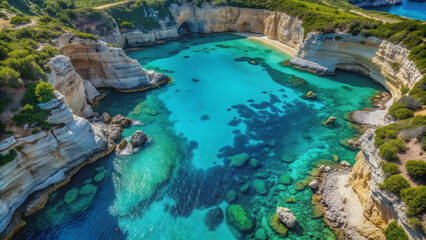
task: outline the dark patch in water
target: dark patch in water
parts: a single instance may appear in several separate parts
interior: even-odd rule
[[[239,134],[242,132],[238,129],[236,129],[231,132],[234,134]]]
[[[202,117],[201,115],[201,120],[204,121],[209,120],[210,119],[208,115],[203,115]]]
[[[249,99],[245,102],[251,103],[256,102],[252,99]]]
[[[189,58],[191,56],[183,56],[183,58]]]
[[[192,79],[193,82],[199,82],[199,80],[197,79]]]
[[[241,123],[241,119],[236,120],[234,119],[229,122],[228,123],[229,126],[237,126]]]

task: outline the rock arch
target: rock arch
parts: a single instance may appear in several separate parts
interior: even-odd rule
[[[187,34],[191,32],[190,24],[186,22],[184,22],[179,26],[178,31],[179,35],[182,35]]]

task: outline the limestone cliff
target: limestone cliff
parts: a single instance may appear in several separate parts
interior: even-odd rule
[[[81,77],[77,74],[68,58],[64,56],[57,56],[48,63],[52,70],[49,81],[54,89],[58,91],[63,95],[65,100],[65,104],[71,109],[73,113],[81,117],[86,118],[93,114],[91,107],[87,104],[86,99],[85,86]]]
[[[146,71],[137,61],[128,57],[121,48],[111,47],[104,42],[91,39],[82,39],[70,34],[63,34],[58,41],[59,48],[64,55],[70,58],[72,64],[75,70],[82,78],[91,82],[94,87],[109,87],[119,91],[138,91],[153,88],[168,82],[170,78],[163,74],[157,73],[153,71]]]
[[[71,169],[80,164],[95,153],[104,151],[106,147],[106,141],[97,135],[88,121],[78,116],[73,114],[66,104],[63,96],[56,91],[57,98],[40,106],[51,111],[47,121],[54,126],[51,130],[42,132],[26,137],[14,140],[13,138],[1,143],[1,155],[7,153],[12,149],[16,150],[17,156],[14,160],[0,167],[0,233],[6,227],[11,219],[14,212],[31,194],[48,186],[66,179],[66,172]]]
[[[370,129],[359,139],[363,149],[358,154],[356,158],[356,162],[351,171],[345,170],[339,170],[326,174],[320,192],[323,195],[321,201],[326,210],[325,215],[326,221],[333,227],[340,230],[340,237],[344,239],[385,239],[383,232],[386,228],[388,223],[395,220],[402,226],[409,235],[410,239],[423,239],[422,234],[410,228],[408,223],[409,221],[406,215],[407,206],[399,197],[392,193],[378,188],[378,184],[383,182],[385,176],[381,169],[380,164],[381,159],[378,155],[378,150],[374,144],[374,130]]]
[[[370,77],[388,89],[394,98],[400,96],[399,89],[403,86],[412,87],[422,76],[414,64],[408,57],[409,51],[405,47],[381,40],[375,37],[371,37],[365,38],[361,36],[353,36],[349,34],[332,34],[310,33],[304,41],[295,57],[291,59],[290,65],[313,71],[320,74],[329,74],[334,73],[336,69],[341,69],[360,73]],[[393,71],[392,64],[397,62],[399,69]]]

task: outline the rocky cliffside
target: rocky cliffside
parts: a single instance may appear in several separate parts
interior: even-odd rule
[[[402,226],[409,235],[411,239],[423,239],[422,234],[410,228],[408,223],[409,221],[406,215],[407,206],[399,197],[390,192],[378,189],[378,184],[383,182],[385,177],[380,166],[381,159],[378,155],[378,150],[374,144],[374,129],[369,129],[360,139],[362,150],[357,154],[356,162],[351,171],[347,170],[339,170],[326,174],[320,192],[322,195],[322,203],[326,210],[324,217],[331,226],[339,230],[340,236],[345,239],[385,239],[383,232],[386,228],[388,223],[395,220]]]
[[[0,143],[0,153],[3,155],[14,149],[17,153],[17,157],[7,164],[0,167],[0,232],[3,231],[10,221],[15,210],[33,193],[65,179],[67,171],[77,166],[96,153],[106,151],[106,142],[103,138],[96,134],[90,123],[85,119],[73,114],[70,109],[65,103],[65,98],[56,91],[56,98],[40,106],[51,111],[47,121],[54,126],[51,130],[42,132],[16,140],[12,137]]]
[[[49,80],[53,88],[60,92],[64,97],[65,104],[71,109],[73,113],[81,117],[86,118],[92,116],[93,112],[91,108],[87,103],[87,98],[85,91],[85,87],[84,80],[77,74],[68,58],[64,56],[57,56],[48,63],[52,70]],[[91,86],[87,86],[88,88]]]
[[[164,74],[157,73],[153,71],[147,71],[135,60],[130,59],[121,48],[111,47],[104,42],[91,39],[82,39],[70,34],[63,34],[58,41],[59,48],[63,54],[69,58],[75,70],[82,78],[91,82],[94,87],[109,87],[119,91],[139,91],[157,87],[162,84],[169,82],[170,78]]]
[[[332,34],[310,33],[304,41],[295,57],[291,59],[290,65],[306,69],[321,74],[330,74],[334,73],[336,69],[341,69],[356,72],[370,77],[388,89],[394,98],[400,96],[399,89],[403,86],[413,87],[414,83],[421,79],[422,75],[417,69],[414,63],[408,58],[409,52],[405,47],[398,45],[372,37],[365,38],[361,36],[353,36],[349,34]],[[399,67],[396,71],[392,67],[393,63],[397,63]]]
[[[351,0],[350,3],[358,6],[359,7],[369,7],[376,6],[393,5],[397,5],[402,4],[402,0]]]

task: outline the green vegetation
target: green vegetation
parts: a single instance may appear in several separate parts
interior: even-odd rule
[[[398,225],[396,221],[394,221],[390,223],[384,233],[385,233],[386,240],[407,240],[409,239],[403,228]]]
[[[26,24],[31,22],[31,18],[29,17],[14,16],[10,19],[10,23],[16,25]]]
[[[402,199],[407,205],[409,209],[408,210],[407,215],[411,217],[416,215],[420,215],[424,213],[426,210],[426,186],[422,185],[421,186],[415,187],[411,187],[401,190],[400,195]]]
[[[401,173],[400,172],[399,168],[397,164],[391,162],[389,163],[381,162],[381,165],[383,172],[393,175]]]
[[[401,88],[401,94],[403,95],[409,92],[410,89],[406,86],[405,86]]]
[[[393,175],[388,178],[385,179],[383,184],[379,184],[379,188],[388,190],[398,195],[400,194],[401,190],[409,188],[410,186],[409,182],[402,176],[399,174],[395,174],[397,175]]]
[[[415,217],[411,217],[409,220],[409,222],[413,229],[414,229],[418,230],[424,234],[425,234],[423,226],[420,220],[418,219],[420,218]]]
[[[246,232],[250,231],[253,227],[254,226],[252,221],[249,215],[244,209],[241,205],[234,204],[230,206],[229,206],[226,212],[227,212],[226,218],[228,223],[231,225],[235,226],[236,228],[242,232]]]
[[[124,1],[122,0],[74,0],[75,5],[78,7],[90,7],[99,6],[112,3]]]
[[[168,7],[173,0],[136,0],[129,3],[116,5],[111,7],[106,10],[117,22],[120,28],[124,28],[127,29],[131,28],[138,27],[145,30],[151,30],[160,27],[158,19],[170,19],[169,23],[173,25],[173,21]],[[155,18],[152,10],[159,11]],[[147,14],[138,14],[144,12]]]
[[[87,33],[76,32],[75,35],[80,38],[86,39],[90,39],[97,40],[97,37],[95,35]]]
[[[2,166],[13,160],[14,160],[17,155],[16,151],[13,149],[12,149],[5,155],[0,154],[0,166]]]
[[[115,44],[111,44],[107,43],[108,48],[109,47],[112,47],[119,48],[119,46]]]
[[[400,70],[399,69],[399,63],[397,62],[393,62],[391,66],[394,71]]]
[[[38,100],[39,102],[44,103],[48,102],[54,98],[55,96],[53,93],[54,90],[53,89],[50,83],[41,81],[36,85],[35,94],[38,98]]]
[[[419,160],[408,160],[405,165],[407,170],[411,176],[417,179],[426,179],[426,162]]]
[[[397,138],[389,141],[388,142],[381,145],[380,144],[379,151],[379,155],[385,159],[389,161],[393,161],[397,159],[397,152],[405,151],[407,149],[406,148],[402,140]]]

